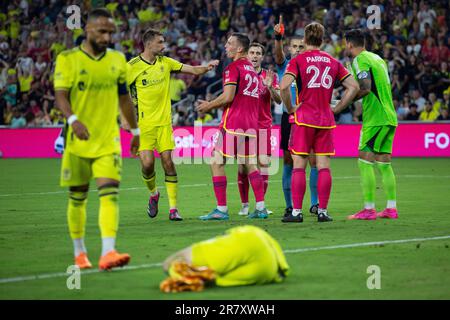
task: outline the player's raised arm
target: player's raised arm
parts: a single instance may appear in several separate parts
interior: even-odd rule
[[[268,69],[266,78],[263,81],[264,84],[269,90],[272,101],[273,100],[278,104],[280,104],[282,101],[281,97],[278,90],[274,87],[275,79],[276,76],[274,72]]]
[[[342,83],[345,89],[342,98],[337,104],[335,108],[333,110],[334,113],[339,113],[343,110],[354,100],[360,89],[359,85],[358,84],[355,80],[352,75],[348,75]]]
[[[292,105],[291,89],[291,85],[292,83],[295,79],[293,75],[289,73],[286,73],[283,77],[280,86],[280,92],[281,98],[283,102],[287,109],[288,113],[292,114],[295,110],[295,106]]]
[[[194,66],[183,64],[182,68],[181,68],[180,72],[185,73],[196,75],[202,75],[213,69],[218,66],[219,62],[219,60],[212,60],[205,66]]]
[[[283,64],[286,58],[284,54],[283,47],[283,38],[285,30],[284,27],[282,14],[279,18],[279,23],[274,26],[275,41],[274,54],[274,59],[276,64],[279,65]]]
[[[196,109],[197,111],[205,113],[211,110],[223,107],[231,103],[233,100],[235,96],[236,92],[236,86],[234,85],[225,85],[224,87],[224,91],[215,99],[211,101],[199,100],[199,104]]]
[[[83,123],[79,121],[77,117],[72,111],[71,105],[69,99],[69,90],[56,90],[55,95],[56,105],[66,118],[68,124],[72,126],[73,131],[79,140],[89,140],[89,131]]]

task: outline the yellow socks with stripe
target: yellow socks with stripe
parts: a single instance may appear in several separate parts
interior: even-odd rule
[[[170,209],[176,209],[177,205],[177,194],[178,184],[177,175],[167,175],[166,173],[165,178],[165,182],[169,201],[169,205]]]
[[[115,244],[115,240],[118,228],[119,218],[118,193],[118,185],[106,185],[99,188],[99,199],[100,203],[99,216],[99,224],[101,233],[102,241],[102,256],[114,249]]]
[[[149,191],[153,194],[157,191],[156,184],[156,172],[154,172],[149,176],[145,176],[147,175],[143,174],[142,178]]]
[[[86,218],[87,192],[70,191],[69,195],[69,199],[67,211],[68,224],[71,237],[73,241],[74,247],[74,254],[76,258],[81,252],[87,252],[84,241]]]
[[[390,162],[377,162],[376,163],[382,177],[382,181],[384,189],[387,199],[387,208],[396,208],[396,181],[394,172],[392,166]]]
[[[364,203],[365,209],[375,209],[375,201],[376,181],[374,169],[374,165],[372,162],[361,159],[358,159],[358,164],[360,172],[361,178],[361,184],[363,193]]]

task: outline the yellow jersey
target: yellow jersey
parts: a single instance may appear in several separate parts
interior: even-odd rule
[[[57,56],[54,77],[54,90],[68,90],[71,107],[73,112],[88,129],[90,136],[88,140],[80,140],[75,136],[70,125],[66,134],[66,143],[65,152],[70,152],[80,157],[95,158],[114,153],[121,153],[118,118],[119,114],[119,95],[128,94],[126,82],[127,66],[125,56],[120,52],[109,49],[101,56],[97,58],[91,56],[80,47],[64,51]]]
[[[129,86],[134,103],[138,108],[138,121],[141,131],[145,131],[157,126],[171,125],[171,117],[170,82],[170,76],[172,72],[180,72],[183,66],[183,64],[173,59],[163,56],[158,56],[153,64],[146,61],[139,55],[128,62],[129,66],[127,82]]]

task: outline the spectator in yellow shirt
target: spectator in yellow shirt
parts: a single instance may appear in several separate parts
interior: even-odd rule
[[[439,112],[433,110],[433,106],[431,105],[430,101],[426,101],[425,104],[425,108],[421,113],[419,119],[421,121],[435,121],[439,115]]]

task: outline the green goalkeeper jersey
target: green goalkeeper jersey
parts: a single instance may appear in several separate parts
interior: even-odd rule
[[[364,50],[359,55],[354,58],[352,65],[352,69],[354,76],[361,80],[370,77],[371,79],[371,90],[369,94],[364,97],[362,105],[363,111],[362,115],[363,119],[363,127],[383,126],[388,125],[393,126],[397,126],[397,117],[392,98],[391,85],[386,62],[379,56],[371,52]]]

